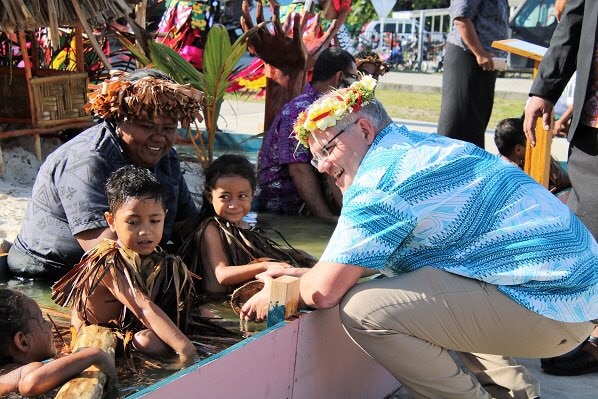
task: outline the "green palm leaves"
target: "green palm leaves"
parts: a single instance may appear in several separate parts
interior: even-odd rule
[[[133,21],[129,21],[133,28],[139,47],[137,47],[122,35],[118,35],[120,41],[137,59],[141,64],[150,65],[166,73],[181,84],[190,84],[204,92],[205,97],[203,107],[204,118],[208,136],[207,148],[200,133],[194,136],[188,132],[197,154],[202,163],[207,164],[213,160],[216,125],[226,90],[232,83],[231,77],[237,64],[247,49],[247,37],[265,24],[262,23],[249,30],[231,44],[227,29],[223,25],[215,24],[209,31],[203,55],[203,72],[198,70],[175,51],[167,46],[152,39],[147,32]]]

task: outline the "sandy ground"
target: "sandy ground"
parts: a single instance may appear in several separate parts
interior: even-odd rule
[[[22,138],[2,141],[1,145],[5,171],[0,177],[0,239],[6,239],[12,242],[19,231],[35,178],[41,164],[32,152],[33,145],[31,137]],[[60,143],[58,139],[42,139],[42,154],[45,156],[52,151]]]

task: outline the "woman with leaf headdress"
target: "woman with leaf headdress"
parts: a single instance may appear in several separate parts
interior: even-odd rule
[[[9,252],[8,261],[11,272],[18,276],[41,278],[55,282],[80,261],[82,255],[106,238],[116,238],[104,218],[104,212],[109,209],[104,190],[105,183],[112,172],[125,165],[135,165],[151,170],[165,187],[164,197],[168,210],[166,215],[162,245],[172,240],[176,244],[184,234],[181,229],[185,222],[194,218],[198,212],[182,174],[178,154],[173,147],[178,131],[178,125],[187,126],[196,119],[200,118],[202,92],[189,85],[178,84],[161,72],[151,69],[140,69],[129,74],[120,72],[101,84],[89,96],[88,108],[104,121],[84,131],[49,155],[38,173],[21,230]]]

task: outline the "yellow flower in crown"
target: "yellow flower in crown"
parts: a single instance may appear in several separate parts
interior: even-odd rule
[[[377,81],[370,76],[365,75],[361,80],[353,83],[350,87],[333,91],[323,96],[304,111],[300,113],[294,125],[294,130],[297,140],[306,147],[309,136],[317,130],[324,130],[330,127],[335,126],[337,122],[350,113],[358,111],[364,105],[370,102],[374,97],[374,91]]]

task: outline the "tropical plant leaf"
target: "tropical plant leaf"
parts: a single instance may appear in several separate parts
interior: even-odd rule
[[[116,37],[121,44],[141,63],[144,65],[150,65],[151,61],[148,56],[133,43],[126,38],[121,32],[115,31]]]
[[[242,34],[235,42],[231,44],[228,32],[224,26],[219,24],[212,26],[208,34],[203,55],[203,72],[198,70],[173,49],[152,39],[135,21],[129,20],[130,24],[134,25],[135,39],[140,42],[141,50],[121,34],[116,34],[119,40],[143,65],[151,65],[171,76],[180,84],[189,84],[201,90],[205,94],[204,117],[208,133],[208,155],[198,154],[199,159],[212,160],[217,120],[226,90],[232,83],[231,77],[247,48],[248,36],[265,26],[268,22],[263,22]]]

